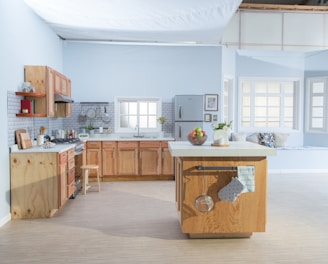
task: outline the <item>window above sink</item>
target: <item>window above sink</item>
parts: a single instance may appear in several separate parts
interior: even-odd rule
[[[157,132],[161,131],[161,125],[156,121],[161,115],[161,99],[154,97],[116,97],[115,100],[115,131],[118,133],[135,133],[139,135],[141,133]]]

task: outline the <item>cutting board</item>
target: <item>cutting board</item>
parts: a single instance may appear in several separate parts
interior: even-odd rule
[[[15,135],[16,141],[17,144],[19,149],[22,149],[21,138],[20,134],[22,133],[26,133],[26,130],[24,129],[19,129],[15,131]]]
[[[31,148],[32,146],[32,142],[28,133],[20,133],[21,140],[21,144],[23,149]]]

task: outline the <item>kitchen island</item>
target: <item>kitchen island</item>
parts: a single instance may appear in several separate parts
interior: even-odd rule
[[[266,219],[267,187],[267,156],[276,155],[275,149],[248,142],[229,142],[230,145],[226,147],[211,146],[210,141],[201,146],[194,146],[185,140],[179,142],[169,142],[169,149],[171,154],[175,159],[176,200],[175,200],[182,232],[189,235],[192,238],[199,238],[250,237],[253,232],[265,232]],[[238,168],[253,168],[253,174],[249,175],[253,182],[252,191],[235,192],[236,196],[234,201],[224,199],[217,194],[223,189],[233,182],[232,179],[240,177]],[[196,197],[205,194],[212,198],[214,204],[213,208],[206,212],[202,212],[196,209],[195,204]]]

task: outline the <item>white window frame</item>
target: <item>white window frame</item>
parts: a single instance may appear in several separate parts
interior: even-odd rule
[[[313,77],[307,78],[306,83],[306,110],[306,132],[311,133],[317,133],[319,134],[328,132],[328,76],[324,76],[326,77]],[[311,126],[312,122],[311,121],[313,116],[312,115],[313,111],[312,100],[313,96],[312,91],[313,83],[323,82],[324,84],[324,90],[322,94],[323,100],[323,124],[322,128],[315,128]]]
[[[277,132],[294,133],[298,133],[300,128],[299,124],[300,114],[300,106],[301,84],[301,80],[298,78],[269,78],[240,77],[238,83],[238,131],[253,132]],[[244,82],[250,82],[252,87],[254,87],[255,83],[262,82],[268,82],[266,83],[275,82],[279,82],[280,84],[288,82],[294,82],[293,107],[293,127],[291,128],[283,126],[282,120],[279,127],[255,127],[252,125],[248,128],[242,126],[241,118],[242,114],[242,96],[243,98],[242,90],[242,86]],[[252,90],[251,95],[251,123],[254,124],[254,114],[255,110],[254,99],[255,97],[254,90]],[[282,119],[284,115],[283,111],[280,111],[280,120]],[[280,110],[284,108],[282,106]]]
[[[233,120],[234,112],[233,102],[234,94],[233,95],[234,80],[232,77],[228,76],[224,76],[222,94],[222,118],[223,122],[228,122],[232,120]],[[225,86],[228,89],[226,90],[225,91]]]
[[[156,119],[157,119],[161,116],[162,110],[162,102],[160,98],[156,97],[125,97],[121,96],[123,97],[115,97],[115,132],[118,133],[135,133],[136,129],[135,127],[133,128],[121,128],[120,125],[120,102],[150,102],[156,102],[157,106],[157,108]],[[156,128],[139,128],[139,132],[142,133],[147,133],[160,132],[161,130],[161,126],[159,122],[156,122]],[[139,112],[138,115],[137,113],[139,120]]]

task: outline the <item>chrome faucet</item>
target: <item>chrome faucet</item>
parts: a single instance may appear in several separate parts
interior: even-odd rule
[[[134,135],[134,137],[140,138],[144,136],[142,135],[140,135],[140,128],[138,124],[137,124],[135,128],[137,131],[137,135]]]

